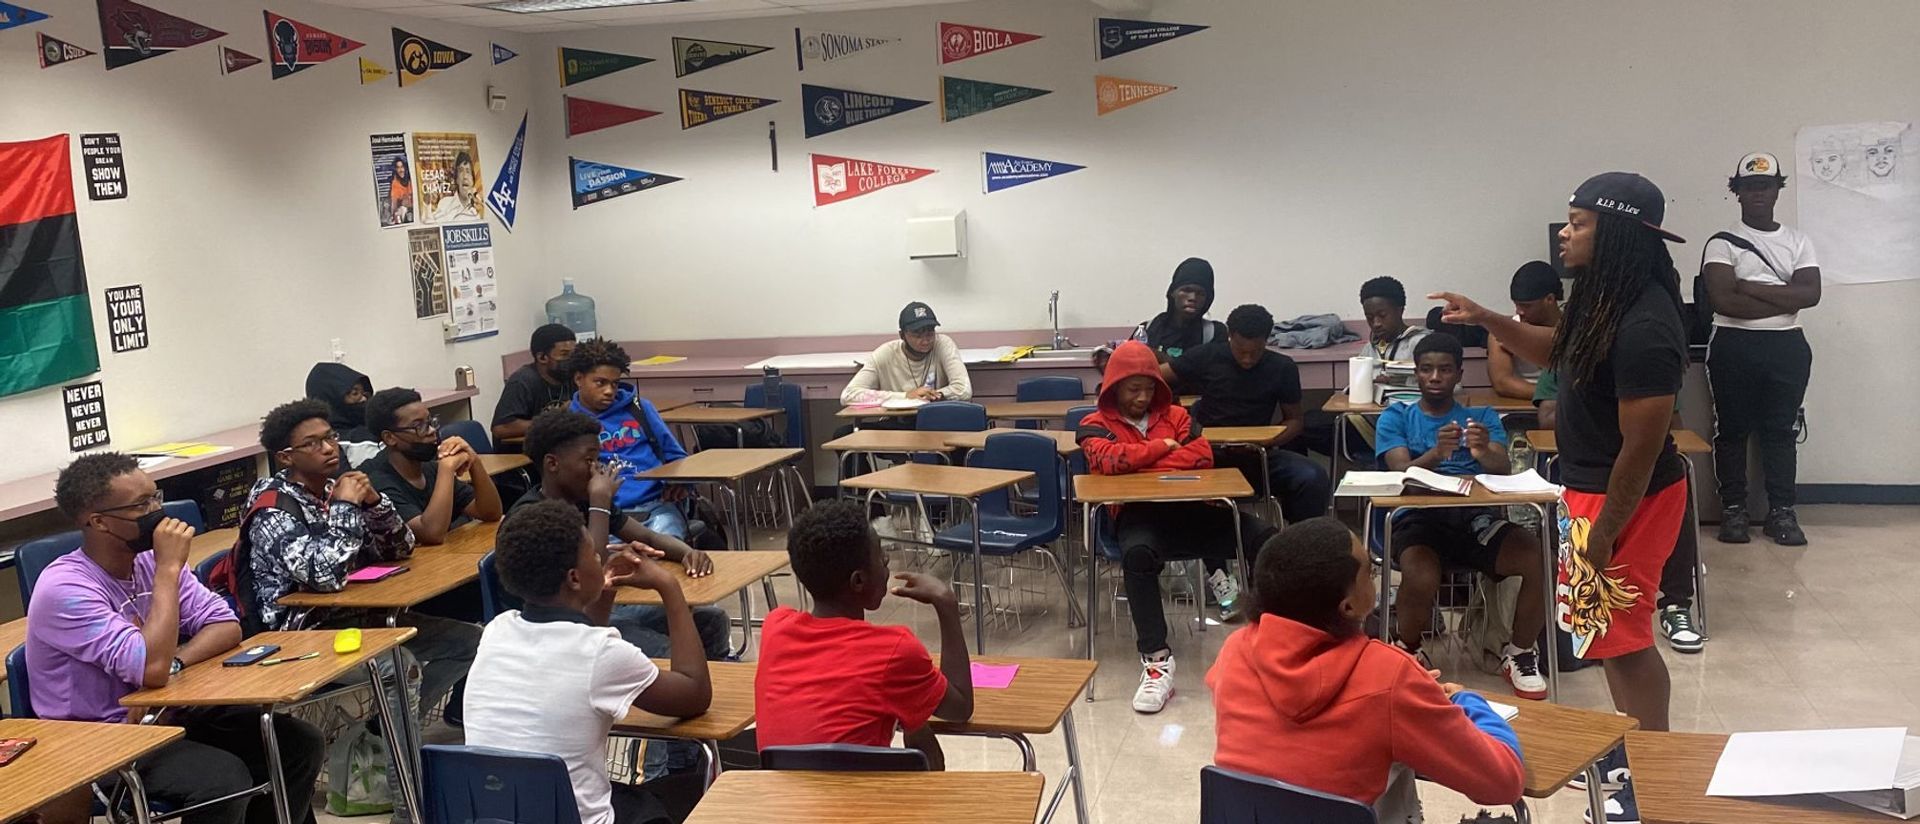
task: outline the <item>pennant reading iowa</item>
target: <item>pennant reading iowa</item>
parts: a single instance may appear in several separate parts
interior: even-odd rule
[[[246,54],[230,47],[222,46],[220,50],[221,68],[222,74],[230,74],[262,63],[261,58]]]
[[[267,11],[263,11],[270,50],[273,56],[272,77],[277,80],[362,47],[364,44]]]
[[[885,188],[913,181],[934,173],[935,170],[818,154],[813,154],[810,159],[814,172],[813,178],[817,206],[822,206],[858,197]]]
[[[366,85],[377,82],[387,76],[393,74],[390,70],[371,60],[363,57],[358,59],[361,85]]]
[[[0,30],[31,24],[49,18],[47,14],[0,1]]]
[[[808,32],[796,27],[795,33],[796,61],[800,70],[804,71],[809,61],[819,63],[833,62],[876,47],[898,42],[899,38],[886,38],[834,32]]]
[[[0,186],[0,397],[56,384],[99,370],[72,186],[69,137],[61,135],[22,143],[0,143],[0,169],[7,169],[8,185]]]
[[[939,38],[942,64],[950,63],[1040,39],[1041,35],[941,22],[939,26]]]
[[[573,208],[577,209],[583,206],[680,181],[680,178],[573,158],[569,157]]]
[[[661,112],[630,107],[622,105],[567,96],[563,96],[567,121],[567,136],[571,137],[659,115]]]
[[[397,28],[392,28],[392,36],[399,88],[405,88],[462,62],[470,57],[469,53],[405,31]]]
[[[750,96],[681,89],[679,93],[683,130],[692,128],[779,102],[778,100]]]
[[[1099,115],[1105,115],[1174,90],[1175,86],[1152,83],[1107,76],[1096,76],[1097,111]]]
[[[1205,30],[1209,26],[1109,18],[1100,18],[1097,22],[1098,58],[1102,60]]]
[[[718,41],[674,37],[672,41],[676,77],[682,77],[772,50],[773,47]]]
[[[106,65],[110,70],[222,37],[225,33],[128,0],[97,0]]]
[[[870,122],[927,105],[929,101],[918,100],[803,84],[803,105],[805,112],[805,137],[811,138]]]
[[[37,33],[40,64],[42,69],[83,58],[96,53],[91,51],[41,33]]]
[[[491,46],[493,64],[498,65],[513,59],[518,56],[517,53],[497,43],[493,43]]]
[[[564,87],[652,62],[652,58],[580,49],[560,47],[558,51],[561,80]]]
[[[941,105],[943,122],[948,122],[1050,94],[1050,90],[942,76]]]
[[[985,193],[991,193],[1083,169],[1083,166],[983,151],[982,156]]]

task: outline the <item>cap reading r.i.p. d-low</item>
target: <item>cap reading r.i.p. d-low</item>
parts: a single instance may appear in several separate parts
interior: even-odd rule
[[[1579,186],[1569,201],[1572,206],[1605,213],[1610,213],[1636,220],[1669,241],[1685,243],[1684,238],[1662,228],[1665,200],[1660,189],[1643,176],[1628,172],[1609,172],[1593,176]]]

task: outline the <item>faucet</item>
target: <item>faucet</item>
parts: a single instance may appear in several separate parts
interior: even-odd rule
[[[1073,343],[1060,332],[1059,302],[1060,294],[1059,290],[1053,290],[1050,295],[1048,310],[1053,331],[1051,349],[1056,351],[1069,349],[1073,348]]]

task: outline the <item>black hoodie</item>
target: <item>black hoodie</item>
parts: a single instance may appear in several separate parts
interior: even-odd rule
[[[1204,318],[1214,299],[1214,272],[1209,262],[1199,258],[1188,258],[1176,268],[1166,294],[1168,309],[1136,329],[1132,339],[1141,341],[1169,358],[1180,356],[1185,351],[1214,340],[1224,340],[1226,333],[1224,324]],[[1183,324],[1174,305],[1175,294],[1182,286],[1200,286],[1205,292],[1198,317],[1193,323]]]
[[[372,393],[370,378],[343,364],[323,362],[315,364],[306,378],[305,389],[307,397],[326,403],[331,411],[329,421],[342,441],[368,442],[377,440],[365,426],[365,402],[349,406],[345,400],[348,391],[356,384],[370,397]]]

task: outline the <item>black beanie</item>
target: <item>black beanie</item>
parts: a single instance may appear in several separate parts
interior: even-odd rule
[[[1195,257],[1190,257],[1179,264],[1173,274],[1167,293],[1169,297],[1182,286],[1196,285],[1206,290],[1210,300],[1214,292],[1214,274],[1212,266],[1207,260]]]

